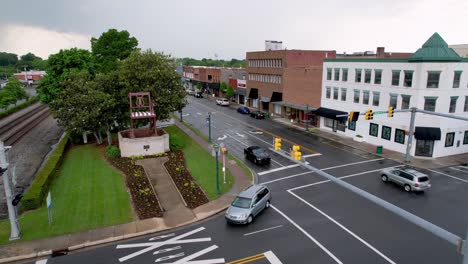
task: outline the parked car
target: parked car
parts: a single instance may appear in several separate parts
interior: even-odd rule
[[[251,113],[250,111],[250,116],[256,119],[265,119],[265,113],[264,113],[260,111],[252,111]]]
[[[244,106],[240,107],[237,109],[238,114],[239,113],[244,114],[250,114],[250,109]]]
[[[265,165],[270,164],[271,160],[271,159],[268,153],[264,148],[257,146],[251,146],[249,147],[244,149],[244,154],[246,159],[252,161],[253,163],[261,165]]]
[[[230,104],[228,99],[224,98],[217,98],[216,100],[216,104],[218,105],[225,106],[229,106],[229,104]]]
[[[238,224],[250,224],[257,215],[265,209],[270,207],[271,198],[271,193],[267,187],[263,185],[252,185],[243,191],[236,197],[227,210],[225,214],[225,217],[228,222]]]
[[[203,98],[203,93],[201,92],[197,92],[195,95],[196,98]]]
[[[386,168],[381,171],[381,178],[383,182],[391,181],[404,187],[404,190],[408,192],[413,191],[423,191],[431,187],[430,181],[428,175],[411,168],[407,167],[400,168]]]

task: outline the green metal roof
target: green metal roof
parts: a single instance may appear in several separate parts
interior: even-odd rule
[[[449,48],[447,43],[443,40],[441,36],[436,32],[425,42],[421,48],[416,51],[408,60],[410,62],[443,62],[462,61],[462,59],[453,49]]]

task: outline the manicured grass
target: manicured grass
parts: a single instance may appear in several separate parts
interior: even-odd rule
[[[210,200],[216,199],[218,196],[216,193],[216,165],[215,158],[211,156],[211,154],[194,141],[186,134],[175,125],[165,128],[165,131],[170,134],[171,140],[176,140],[178,145],[183,152],[186,160],[187,168],[203,190],[204,190]],[[230,171],[226,169],[226,185],[223,181],[222,162],[219,162],[218,172],[219,174],[219,185],[221,194],[226,192],[233,186],[233,177]],[[225,162],[229,162],[227,158]]]
[[[78,232],[101,227],[125,223],[132,220],[132,211],[129,196],[126,191],[124,177],[114,169],[108,165],[96,147],[91,145],[72,147],[65,157],[57,176],[51,186],[53,221],[52,225],[48,226],[48,215],[45,203],[39,209],[20,215],[20,226],[22,234],[21,241],[44,238],[69,233]],[[0,244],[7,244],[10,234],[10,226],[8,220],[1,220],[0,225]]]

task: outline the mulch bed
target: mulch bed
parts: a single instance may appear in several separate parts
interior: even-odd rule
[[[193,178],[190,173],[186,168],[184,155],[181,150],[174,150],[168,153],[169,162],[168,160],[165,164],[165,166],[183,197],[188,207],[192,209],[209,202],[209,200],[203,191],[196,182]]]
[[[142,166],[135,165],[135,161],[129,158],[106,158],[110,163],[121,171],[126,175],[126,184],[131,194],[134,207],[139,219],[144,219],[163,216],[163,214],[156,197],[153,192],[152,186],[151,185]]]

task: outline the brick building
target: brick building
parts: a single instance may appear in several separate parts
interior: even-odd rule
[[[46,73],[45,71],[31,71],[23,72],[25,71],[22,72],[13,74],[14,77],[23,82],[27,82],[28,84],[32,84],[41,80],[42,80]]]
[[[306,121],[305,111],[320,107],[323,59],[328,58],[336,58],[336,51],[292,50],[267,50],[269,51],[247,52],[246,56],[247,64],[247,99],[245,103],[247,106],[300,122]],[[315,118],[310,122],[315,125]]]
[[[183,66],[183,76],[185,79],[187,84],[187,88],[191,89],[195,89],[199,82],[202,88],[207,90],[209,94],[215,94],[215,97],[219,95],[220,82],[221,78],[221,67],[191,66]]]

